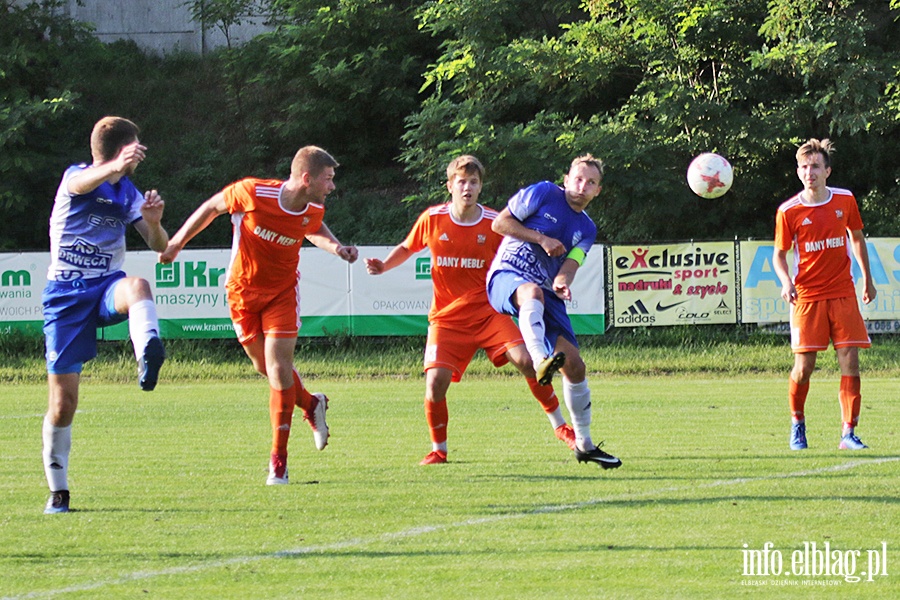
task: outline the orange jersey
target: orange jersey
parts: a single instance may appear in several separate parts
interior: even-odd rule
[[[476,223],[458,223],[452,217],[449,203],[428,208],[420,215],[403,244],[414,253],[428,247],[431,252],[431,275],[433,287],[433,300],[429,315],[429,322],[467,327],[474,321],[489,318],[496,314],[488,302],[486,291],[486,274],[503,237],[492,231],[491,226],[498,213],[494,210],[480,205],[482,216]]]
[[[848,239],[848,231],[862,230],[863,225],[856,200],[849,190],[828,187],[831,197],[823,203],[811,206],[801,203],[799,194],[788,200],[779,207],[776,217],[775,245],[779,249],[787,251],[794,247],[793,279],[799,302],[806,302],[855,296],[855,288],[851,273],[850,245]]]
[[[233,228],[233,238],[227,289],[237,292],[248,290],[263,294],[276,294],[296,285],[298,280],[299,252],[306,234],[318,231],[321,226],[324,214],[324,205],[310,202],[301,212],[292,212],[282,207],[280,199],[285,181],[247,178],[230,185],[224,189],[225,202],[231,217]]]

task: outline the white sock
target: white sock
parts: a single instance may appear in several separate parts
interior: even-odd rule
[[[590,428],[592,416],[591,411],[591,395],[586,379],[578,383],[573,383],[563,376],[563,390],[564,400],[570,414],[578,448],[582,450],[590,450],[594,448],[590,433]]]
[[[71,425],[67,427],[57,427],[52,425],[49,418],[45,416],[42,429],[43,445],[43,450],[42,454],[46,478],[51,492],[69,490],[67,480],[68,462],[71,445]]]
[[[560,426],[566,424],[565,419],[562,414],[561,408],[557,407],[557,409],[550,413],[546,413],[552,426],[554,430]]]
[[[130,336],[133,344],[136,359],[140,359],[147,344],[150,338],[159,336],[159,327],[157,314],[154,302],[148,299],[137,302],[130,307],[128,315],[129,329]]]
[[[433,451],[441,451],[445,453],[446,455],[447,451],[447,441],[438,443],[434,442],[432,443],[433,449]]]
[[[518,322],[526,348],[530,355],[535,367],[546,357],[552,353],[548,350],[545,338],[545,326],[543,318],[544,312],[544,306],[538,299],[530,299],[522,303],[519,309]]]

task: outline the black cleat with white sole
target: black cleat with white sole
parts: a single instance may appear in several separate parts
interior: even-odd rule
[[[623,464],[621,460],[601,450],[599,446],[587,451],[583,451],[577,448],[574,451],[576,458],[579,463],[584,462],[592,462],[599,465],[604,469],[614,469],[619,467]]]

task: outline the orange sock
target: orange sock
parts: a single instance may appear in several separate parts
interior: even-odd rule
[[[270,417],[273,433],[272,453],[281,456],[286,457],[293,411],[296,402],[294,385],[286,390],[277,390],[270,387]]]
[[[298,372],[295,368],[293,374],[294,387],[296,388],[296,404],[303,410],[308,412],[312,406],[313,398],[303,384]]]
[[[839,391],[839,398],[842,410],[842,421],[845,427],[850,428],[854,428],[858,423],[861,406],[861,385],[859,376],[842,376]]]
[[[809,382],[801,385],[797,383],[792,379],[789,379],[789,405],[792,417],[797,422],[801,422],[805,420],[804,411],[805,403],[807,398],[809,387]]]
[[[431,439],[434,444],[446,443],[447,439],[448,411],[446,398],[432,402],[425,400],[424,405],[426,420],[430,430]]]
[[[525,378],[533,395],[541,405],[543,409],[546,413],[552,413],[559,408],[559,402],[551,384],[543,386],[539,384],[536,378]]]

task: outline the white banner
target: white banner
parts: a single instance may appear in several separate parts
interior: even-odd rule
[[[330,335],[424,335],[431,301],[430,255],[424,251],[412,257],[402,265],[382,275],[374,276],[366,274],[364,257],[385,258],[392,247],[387,246],[359,247],[360,260],[351,265],[333,255],[311,247],[302,249],[300,255],[302,336],[319,337]],[[181,252],[174,263],[167,265],[157,263],[157,253],[150,251],[133,251],[126,254],[124,269],[128,275],[148,279],[153,290],[163,338],[234,338],[224,286],[231,249],[191,249]],[[42,322],[41,296],[49,263],[49,253],[0,254],[0,334],[18,330],[41,331]],[[569,307],[576,333],[599,334],[605,331],[604,259],[602,246],[596,246],[576,277]],[[128,337],[127,323],[102,330],[99,335],[105,339],[124,339]]]

